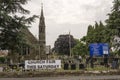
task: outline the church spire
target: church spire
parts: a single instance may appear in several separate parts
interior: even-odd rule
[[[43,3],[41,3],[41,11],[39,25],[39,59],[45,59],[46,51],[45,52],[46,46],[46,39],[45,35],[46,37],[45,30],[45,22],[43,10]]]
[[[43,12],[43,3],[41,3],[41,17],[44,17]]]

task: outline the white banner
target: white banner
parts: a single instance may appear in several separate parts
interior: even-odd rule
[[[36,69],[60,69],[61,67],[61,60],[26,60],[25,63],[25,69],[33,69],[31,70]]]

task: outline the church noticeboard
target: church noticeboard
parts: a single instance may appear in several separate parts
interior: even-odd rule
[[[26,60],[25,63],[25,69],[29,70],[32,69],[30,70],[41,69],[60,69],[61,67],[61,60]]]
[[[90,51],[90,55],[91,57],[94,56],[104,56],[102,55],[107,54],[108,56],[109,52],[109,45],[106,43],[91,43],[89,46]]]

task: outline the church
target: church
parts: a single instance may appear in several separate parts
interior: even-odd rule
[[[45,23],[45,19],[43,9],[43,4],[41,7],[41,12],[39,20],[39,27],[38,25],[39,31],[38,29],[39,33],[38,38],[40,39],[38,39],[30,32],[28,28],[22,30],[25,36],[25,38],[27,42],[28,45],[29,43],[29,46],[26,45],[21,47],[21,50],[19,54],[16,53],[16,54],[9,55],[8,58],[8,59],[13,60],[9,63],[24,62],[24,60],[33,60],[46,59],[46,54],[47,56],[46,51],[46,29],[45,31],[46,28]]]

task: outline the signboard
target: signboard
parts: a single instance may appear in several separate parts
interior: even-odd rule
[[[107,43],[93,43],[89,45],[90,50],[90,54],[91,58],[93,56],[102,56],[104,54],[109,54],[109,48]]]
[[[108,44],[103,44],[102,48],[103,50],[103,54],[109,54],[109,48]]]
[[[61,60],[26,60],[25,63],[25,69],[33,69],[31,70],[38,69],[60,69],[61,67]]]

